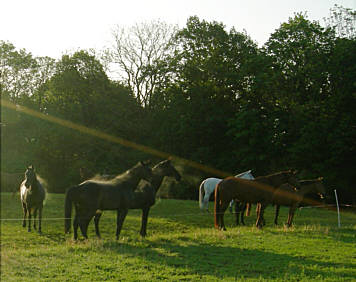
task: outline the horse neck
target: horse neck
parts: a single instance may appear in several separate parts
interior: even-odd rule
[[[304,196],[309,193],[317,192],[315,188],[315,183],[310,183],[302,185],[301,184],[301,188],[300,191],[299,189],[297,193],[303,196]]]
[[[39,182],[36,177],[34,179],[28,188],[32,191],[35,192],[39,190],[39,184],[40,186]]]
[[[157,192],[161,185],[165,176],[161,174],[159,169],[152,168],[152,177],[151,181],[150,181],[155,191]]]
[[[256,177],[255,180],[256,181],[260,183],[266,184],[271,186],[275,186],[274,182],[272,178],[272,176],[259,176],[261,177]]]
[[[138,184],[142,178],[141,177],[141,176],[135,174],[130,171],[129,171],[125,173],[125,174],[115,178],[114,180],[119,187],[123,182],[124,182],[128,183],[132,189],[133,190],[135,190]]]

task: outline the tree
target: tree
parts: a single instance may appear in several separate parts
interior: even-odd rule
[[[156,145],[185,157],[221,168],[228,168],[232,165],[223,157],[232,145],[226,135],[227,127],[227,122],[234,114],[237,109],[236,105],[239,98],[249,91],[249,77],[248,66],[249,62],[256,54],[257,45],[245,34],[237,32],[233,29],[227,32],[223,24],[215,22],[207,22],[196,17],[190,17],[187,22],[187,26],[177,32],[175,39],[177,46],[174,55],[169,58],[166,63],[156,64],[164,74],[165,81],[157,87],[153,97],[152,113],[153,117],[152,126],[160,124],[158,137],[162,140],[156,140]]]
[[[4,41],[0,41],[0,82],[2,90],[2,98],[6,97],[17,104],[24,97],[30,97],[40,85],[50,78],[54,71],[54,60],[48,57],[38,57],[34,58],[31,53],[29,53],[24,49],[17,50],[13,44]]]
[[[355,113],[350,109],[355,107],[355,87],[354,83],[355,69],[355,58],[354,54],[355,40],[343,38],[337,38],[333,29],[321,27],[319,23],[309,21],[303,14],[297,14],[275,32],[266,44],[265,51],[271,60],[271,67],[274,73],[269,90],[273,93],[275,104],[281,109],[276,130],[276,136],[278,136],[279,144],[284,144],[285,148],[282,158],[301,171],[301,177],[309,177],[324,176],[328,187],[339,186],[340,196],[343,200],[351,198],[353,178],[351,170],[355,170],[355,148],[352,144],[356,137],[352,129],[355,122]]]
[[[40,86],[51,77],[54,71],[54,60],[47,57],[34,57],[24,49],[17,50],[13,44],[4,41],[0,41],[0,93],[2,102],[6,100],[11,102],[18,106],[30,106],[32,103],[33,96]],[[18,172],[23,170],[33,159],[33,150],[34,142],[33,135],[36,130],[36,122],[32,119],[19,111],[5,107],[2,103],[1,110],[1,118],[2,144],[1,148],[2,160],[2,169],[11,172]]]
[[[341,38],[354,39],[356,38],[356,11],[349,8],[345,8],[336,4],[330,10],[330,14],[328,18],[324,18],[327,27],[334,29],[337,37]]]
[[[106,132],[111,135],[134,141],[139,138],[140,127],[136,126],[140,117],[140,107],[128,88],[109,80],[100,62],[92,55],[85,51],[79,51],[71,55],[64,55],[57,65],[56,71],[52,78],[40,87],[33,97],[33,107],[48,115],[53,116],[79,124],[89,128]],[[36,160],[46,168],[45,173],[52,191],[62,191],[69,185],[80,182],[79,174],[81,167],[93,174],[101,172],[112,173],[126,169],[128,163],[133,157],[130,151],[94,136],[88,135],[63,126],[40,120],[39,131],[35,137],[37,141],[36,150]]]
[[[108,54],[114,70],[118,69],[119,75],[128,86],[134,93],[138,102],[145,107],[149,106],[155,87],[162,78],[152,71],[152,67],[157,61],[162,60],[171,53],[173,48],[172,41],[173,36],[176,30],[176,26],[166,24],[160,21],[152,21],[134,25],[128,28],[118,26],[113,32],[114,43]]]

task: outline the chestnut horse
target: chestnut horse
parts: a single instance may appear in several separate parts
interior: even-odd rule
[[[272,202],[273,191],[286,182],[294,186],[299,187],[295,171],[288,170],[276,173],[270,175],[257,177],[253,180],[248,180],[232,177],[227,177],[217,184],[215,191],[215,200],[214,211],[215,227],[224,230],[226,230],[224,223],[224,213],[227,208],[229,203],[232,199],[236,199],[238,201],[248,203],[259,203],[260,207],[258,211],[256,225],[258,228],[262,228],[264,220],[263,216],[265,207]]]
[[[273,195],[272,201],[276,206],[275,217],[274,222],[277,226],[279,211],[281,205],[290,207],[288,217],[288,219],[286,224],[289,228],[292,224],[293,218],[296,208],[304,201],[308,204],[321,203],[316,201],[306,199],[304,195],[311,194],[317,194],[321,200],[324,198],[326,191],[324,186],[322,182],[322,176],[317,179],[311,180],[305,180],[299,181],[301,188],[298,190],[294,187],[289,184],[285,184],[281,185],[278,189],[276,189]]]
[[[199,187],[199,205],[201,210],[202,210],[206,209],[208,212],[208,205],[211,194],[214,193],[215,189],[217,185],[222,179],[218,178],[214,178],[212,177],[206,179],[202,181]],[[254,179],[254,177],[251,172],[251,170],[249,170],[236,175],[234,176],[237,177],[247,179]]]

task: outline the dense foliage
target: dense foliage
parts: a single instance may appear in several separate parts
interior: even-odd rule
[[[303,14],[297,14],[273,33],[263,47],[259,47],[248,35],[232,29],[228,32],[222,23],[204,21],[196,17],[189,18],[185,27],[179,30],[170,42],[174,47],[164,56],[158,58],[142,71],[141,75],[160,77],[155,83],[149,102],[142,104],[133,90],[123,82],[110,80],[99,57],[83,50],[70,55],[65,55],[57,62],[49,58],[35,58],[24,50],[17,51],[11,43],[0,41],[1,93],[2,98],[50,116],[54,116],[87,127],[230,173],[237,173],[251,168],[256,176],[288,168],[298,169],[300,178],[324,177],[331,196],[333,189],[338,189],[343,202],[356,201],[355,183],[356,105],[355,93],[356,61],[356,37],[351,31],[345,37],[330,24],[326,27],[311,21]],[[34,163],[43,177],[47,179],[50,191],[61,191],[85,177],[99,173],[118,173],[129,167],[139,159],[152,158],[148,152],[139,151],[46,121],[8,107],[2,107],[2,171],[11,173],[22,172],[27,164]],[[191,188],[188,184],[179,189]],[[349,11],[348,16],[355,14]]]

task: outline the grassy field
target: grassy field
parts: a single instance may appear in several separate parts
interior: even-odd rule
[[[96,240],[93,223],[89,224],[89,240],[72,241],[72,234],[65,235],[63,215],[64,195],[58,194],[48,194],[44,210],[43,234],[29,233],[21,225],[21,220],[7,220],[22,218],[22,211],[18,195],[14,197],[8,193],[1,193],[1,281],[158,281],[162,280],[175,281],[233,281],[237,280],[250,281],[356,281],[356,214],[341,213],[342,228],[337,228],[337,214],[333,211],[317,208],[297,210],[293,228],[287,229],[282,226],[272,226],[273,210],[270,206],[266,211],[267,226],[262,230],[257,230],[254,226],[255,216],[246,217],[247,227],[234,227],[233,216],[227,212],[225,216],[227,231],[223,232],[213,229],[213,215],[200,212],[197,201],[159,200],[151,210],[148,226],[148,236],[143,240],[139,235],[141,216],[140,210],[131,210],[127,217],[119,240],[115,241],[115,212],[105,212],[101,220],[102,240]],[[280,223],[286,220],[287,208],[281,210]]]

